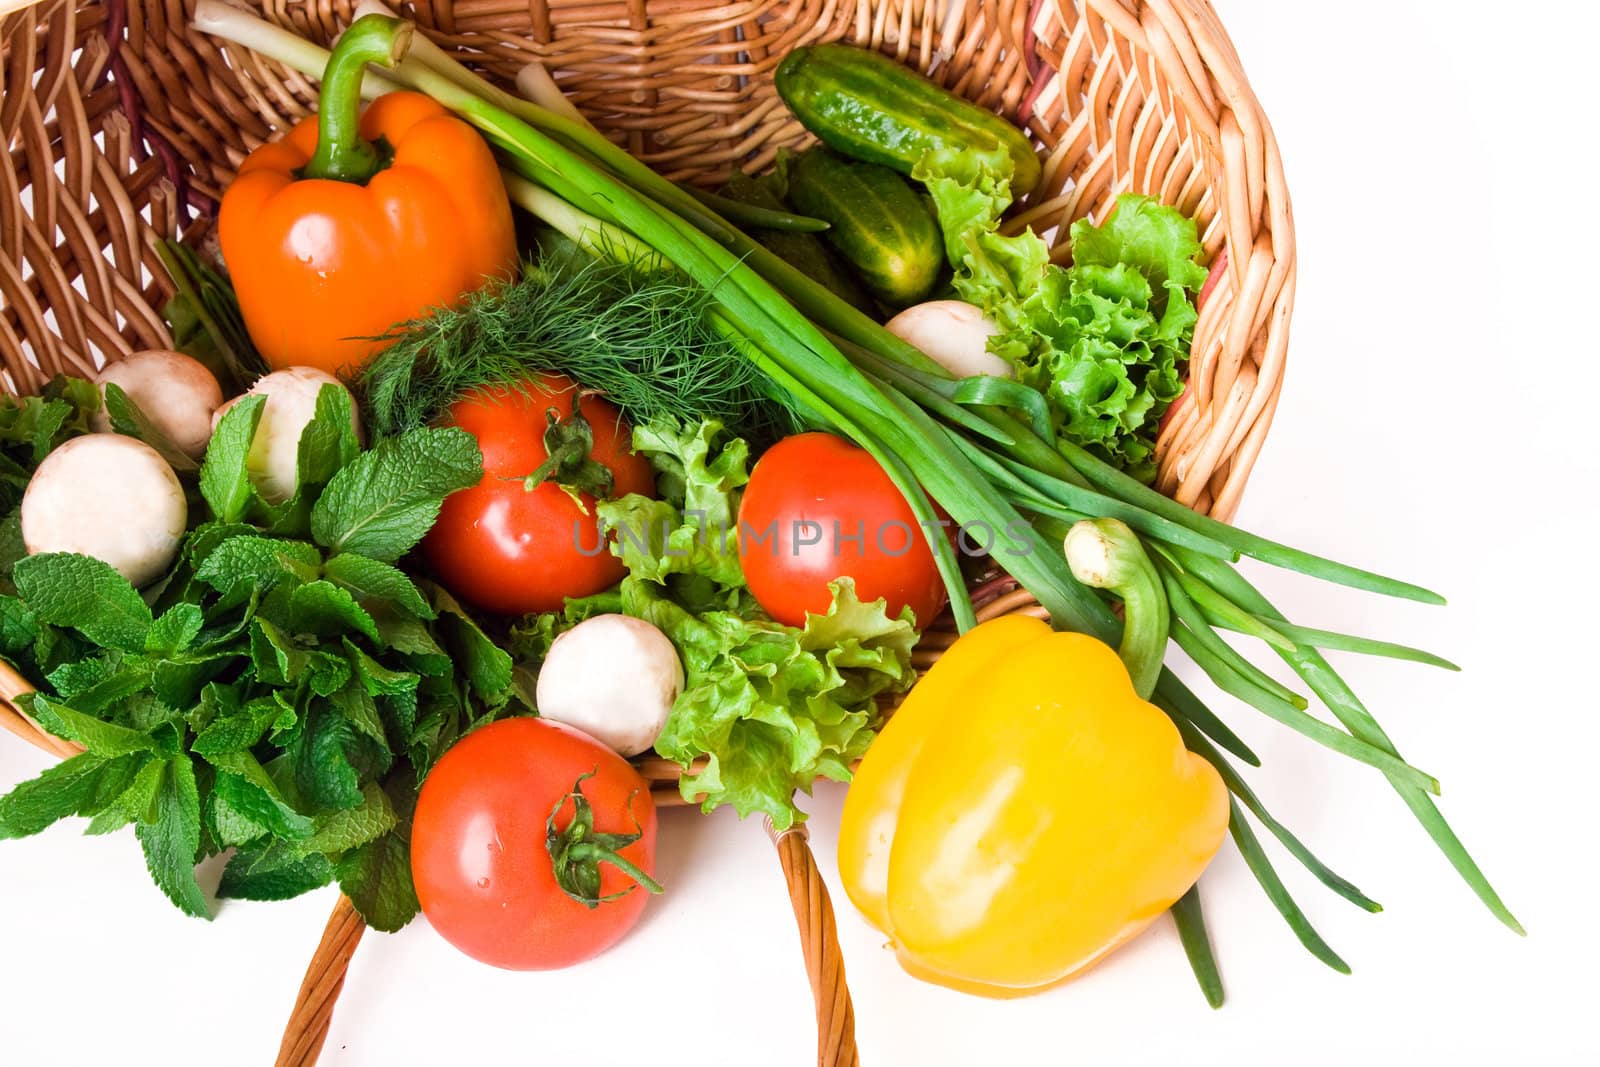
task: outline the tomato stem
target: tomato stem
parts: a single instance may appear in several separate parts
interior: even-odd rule
[[[381,146],[362,138],[359,131],[361,88],[367,64],[374,63],[393,68],[407,53],[414,30],[412,22],[373,13],[356,20],[339,39],[328,60],[319,96],[318,140],[314,155],[301,171],[301,178],[334,180],[363,184],[388,164]]]
[[[621,855],[620,851],[638,841],[643,835],[638,820],[634,815],[635,832],[631,834],[600,833],[595,831],[593,809],[582,792],[582,783],[597,773],[597,768],[580,776],[570,791],[558,800],[547,821],[547,846],[558,886],[568,896],[591,910],[640,888],[652,894],[662,894],[663,887],[639,867]],[[618,893],[601,896],[601,863],[609,863],[627,875],[634,883]],[[570,799],[574,816],[564,829],[557,826],[557,817]],[[632,816],[632,798],[630,794],[628,813]]]
[[[576,409],[563,420],[552,407],[547,410],[548,424],[544,437],[547,459],[521,480],[526,491],[532,491],[547,481],[553,482],[575,496],[580,493],[588,493],[598,499],[609,499],[614,491],[614,474],[608,467],[593,458],[594,440],[592,428],[581,412]]]

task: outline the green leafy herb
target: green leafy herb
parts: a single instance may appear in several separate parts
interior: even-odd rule
[[[235,523],[244,518],[253,496],[248,462],[250,449],[266,403],[266,397],[246,395],[235,403],[220,419],[209,443],[200,474],[200,489],[215,518],[221,523]]]
[[[393,932],[405,926],[420,910],[411,873],[409,842],[398,830],[384,835],[347,853],[334,867],[340,886],[369,925],[380,931]]]
[[[148,818],[139,820],[137,832],[151,874],[156,883],[179,908],[192,916],[209,918],[209,908],[195,878],[195,864],[201,837],[199,792],[193,764],[187,756],[179,755],[166,760],[154,798],[154,809]]]
[[[457,399],[480,387],[513,387],[542,372],[562,373],[605,395],[635,425],[665,418],[692,422],[709,415],[756,439],[772,439],[801,425],[786,399],[707,321],[708,294],[677,274],[645,272],[627,265],[569,255],[547,255],[509,287],[470,295],[459,309],[445,309],[396,329],[393,344],[370,363],[362,379],[372,428],[383,434],[425,425]]]
[[[67,439],[91,431],[91,417],[99,410],[101,402],[99,391],[93,384],[79,379],[58,377],[38,396],[19,397],[11,396],[0,397],[0,508],[9,511],[19,503],[34,469],[52,451]]]
[[[236,854],[225,869],[218,890],[218,897],[262,901],[286,900],[328,885],[333,880],[334,868],[325,855],[317,853],[300,854],[278,843],[242,850]]]
[[[192,474],[200,469],[194,459],[180,449],[147,416],[119,385],[109,382],[104,387],[104,402],[112,428],[116,433],[135,438],[151,446],[178,474]]]
[[[73,628],[98,645],[130,651],[142,650],[153,622],[151,610],[127,579],[101,560],[69,553],[47,553],[19,559],[12,572],[20,595],[38,621]]]
[[[0,800],[0,839],[20,838],[37,833],[61,819],[69,816],[87,814],[92,810],[109,760],[91,753],[84,753],[48,769],[38,777],[23,783]]]
[[[311,532],[319,544],[333,551],[360,554],[384,562],[393,562],[412,548],[432,526],[445,495],[476,484],[482,477],[482,459],[475,438],[458,428],[410,430],[394,438],[385,439],[334,475],[311,512]]]
[[[25,702],[43,728],[88,750],[0,798],[0,838],[36,833],[59,819],[80,815],[97,835],[133,824],[155,882],[182,911],[203,916],[209,908],[193,872],[199,858],[235,847],[219,895],[278,900],[337,880],[373,927],[395,930],[417,911],[409,873],[407,816],[426,768],[463,732],[496,716],[515,698],[510,657],[443,591],[419,584],[396,563],[425,533],[447,494],[482,479],[481,459],[472,437],[458,430],[417,429],[361,453],[351,429],[348,393],[325,387],[299,444],[296,495],[284,505],[267,504],[250,481],[249,458],[264,399],[248,397],[225,415],[200,470],[200,492],[211,513],[186,534],[172,570],[141,594],[104,562],[77,555],[18,556],[10,566],[15,595],[0,591],[0,652],[26,669],[40,689]],[[54,441],[70,422],[65,401],[42,427],[38,408],[18,439]]]

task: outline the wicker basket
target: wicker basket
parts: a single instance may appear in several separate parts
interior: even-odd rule
[[[1269,427],[1281,384],[1295,276],[1292,220],[1277,147],[1226,34],[1206,0],[418,0],[394,5],[471,66],[507,83],[531,59],[543,60],[581,111],[635,155],[672,178],[714,184],[734,168],[758,169],[805,136],[773,91],[771,72],[790,47],[837,38],[881,49],[1028,127],[1044,151],[1044,180],[1010,224],[1056,235],[1081,216],[1100,218],[1120,192],[1150,193],[1198,218],[1212,270],[1195,334],[1188,390],[1162,428],[1159,487],[1184,504],[1224,519],[1232,514]],[[0,113],[7,149],[0,166],[0,390],[31,393],[59,371],[84,375],[130,351],[171,344],[158,309],[169,294],[151,243],[157,235],[206,240],[220,194],[246,152],[310,109],[316,88],[303,77],[188,29],[193,0],[41,0],[0,20],[4,93]],[[802,831],[776,839],[816,1000],[819,1065],[856,1064],[852,1014],[828,897]],[[325,931],[293,1010],[277,1063],[315,1063],[363,924],[343,899]],[[351,0],[236,0],[323,42],[349,23]],[[978,591],[979,616],[1042,611],[1028,595],[999,580]],[[75,750],[0,702],[0,725],[60,756]],[[662,804],[677,801],[676,765],[649,759],[640,764]],[[936,626],[917,653],[925,667],[954,636]],[[0,696],[15,697],[27,684],[0,664]]]

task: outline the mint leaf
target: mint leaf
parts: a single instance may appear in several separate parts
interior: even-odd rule
[[[188,756],[179,755],[168,760],[157,791],[151,819],[139,823],[136,833],[145,853],[148,868],[155,882],[180,909],[191,916],[210,919],[207,902],[195,879],[195,866],[200,846],[200,801],[194,768]]]
[[[40,622],[73,628],[101,646],[129,651],[142,650],[153,621],[151,611],[130,582],[104,561],[72,553],[50,553],[31,556],[17,562],[12,574],[22,598]]]
[[[205,811],[208,833],[219,847],[247,847],[265,841],[271,837],[270,830],[237,811],[228,801],[226,797],[213,790],[207,797]]]
[[[197,696],[193,707],[188,709],[186,716],[190,729],[197,734],[204,731],[217,721],[237,713],[241,705],[241,691],[237,684],[212,683],[204,686]]]
[[[20,506],[14,506],[0,522],[0,593],[13,593],[15,589],[11,576],[15,563],[27,556],[28,552],[21,533],[20,516]]]
[[[166,772],[165,761],[158,759],[145,759],[131,779],[95,816],[86,832],[91,835],[100,835],[112,832],[135,822],[152,820],[155,816],[153,810],[157,794]]]
[[[434,612],[415,583],[403,572],[394,566],[360,555],[346,553],[331,557],[322,568],[326,578],[350,592],[359,601],[382,599],[418,618],[429,619],[434,618]]]
[[[258,616],[251,620],[250,637],[250,654],[258,681],[273,685],[290,685],[298,679],[307,664],[307,653],[296,645],[289,635],[267,620]]]
[[[318,390],[311,421],[303,428],[297,447],[297,493],[307,487],[323,485],[331,479],[336,472],[356,459],[362,450],[355,434],[352,397],[347,389],[328,382]]]
[[[200,474],[200,489],[215,518],[224,523],[235,523],[244,517],[254,495],[248,467],[249,453],[267,398],[260,395],[245,395],[224,414],[210,440]]]
[[[232,809],[280,838],[299,839],[308,837],[313,831],[312,819],[295,811],[285,800],[272,780],[255,757],[246,751],[237,751],[209,760],[218,772],[214,786],[215,793],[224,799]]]
[[[317,853],[304,854],[282,843],[273,843],[262,848],[242,850],[235,855],[224,871],[218,891],[218,897],[259,901],[276,901],[287,900],[327,885],[333,878],[333,867],[326,857]]]
[[[203,612],[198,605],[190,603],[180,603],[174,605],[155,620],[145,638],[145,652],[153,654],[172,655],[186,650],[200,632],[204,622]]]
[[[301,852],[341,853],[376,840],[399,826],[399,819],[387,795],[379,785],[374,783],[366,786],[363,791],[364,801],[357,807],[319,818],[313,835],[296,846]]]
[[[180,448],[158,427],[147,416],[119,385],[107,382],[104,386],[104,403],[113,430],[118,434],[134,438],[149,445],[180,475],[193,473],[201,469],[194,459]]]
[[[319,649],[309,654],[306,676],[308,686],[316,695],[326,697],[336,693],[345,687],[351,677],[352,669],[347,659],[333,652]]]
[[[215,764],[222,757],[251,748],[261,741],[268,728],[287,713],[292,715],[292,709],[285,706],[278,697],[262,697],[251,701],[242,708],[216,718],[199,732],[191,744],[191,752]]]
[[[366,692],[372,696],[405,694],[416,692],[420,679],[419,674],[391,670],[378,662],[348,639],[345,643],[347,656]]]
[[[0,594],[0,654],[14,661],[23,658],[22,654],[29,652],[39,635],[39,627],[33,614],[22,601],[14,596]]]
[[[305,801],[320,812],[352,808],[361,803],[362,797],[358,774],[348,754],[355,741],[353,727],[344,717],[322,702],[317,702],[310,711],[297,735],[288,747],[295,786]]]
[[[294,589],[289,601],[289,616],[291,625],[297,633],[307,633],[322,637],[334,637],[353,631],[361,634],[375,642],[379,640],[379,631],[373,618],[359,606],[349,592],[327,580],[317,580]]]
[[[313,508],[310,525],[314,539],[328,549],[368,556],[383,562],[394,562],[411,549],[430,529],[445,498],[451,493],[477,484],[483,476],[482,459],[475,438],[459,428],[416,429],[383,441],[335,474]]]
[[[193,568],[199,568],[216,548],[236,537],[258,536],[259,530],[254,526],[240,522],[226,522],[209,521],[196,526],[187,536],[182,549],[183,557]]]
[[[352,851],[338,861],[334,869],[340,886],[369,926],[383,932],[396,932],[410,922],[420,910],[411,874],[409,847],[397,830]]]
[[[92,753],[104,757],[114,757],[132,753],[156,751],[156,744],[150,735],[89,716],[66,705],[52,700],[41,693],[36,692],[25,697],[27,708],[40,725],[54,735],[81,744]]]
[[[432,677],[448,676],[452,673],[453,665],[449,655],[435,639],[428,627],[417,619],[384,613],[377,616],[382,645],[404,655],[408,664],[421,674]]]
[[[355,732],[368,738],[384,751],[388,752],[388,742],[374,698],[360,687],[350,686],[334,694],[328,699]]]
[[[290,578],[313,580],[323,558],[315,546],[305,542],[252,536],[233,536],[211,549],[196,570],[196,578],[227,596],[240,586],[256,589],[263,595],[279,583]]]
[[[503,704],[510,694],[513,676],[513,662],[510,655],[491,640],[457,601],[441,588],[433,587],[433,603],[439,615],[439,630],[458,669],[466,677],[474,692],[488,705]]]
[[[38,777],[24,782],[0,799],[0,840],[32,836],[63,818],[86,813],[95,798],[98,784],[108,761],[96,754],[84,753],[47,769]]]
[[[161,660],[155,664],[149,680],[150,690],[159,701],[170,709],[188,710],[198,698],[201,690],[218,675],[234,664],[245,654],[242,648],[235,647],[211,652],[201,655],[179,654],[179,658]]]
[[[111,710],[125,707],[125,702],[144,690],[150,683],[150,668],[148,663],[113,651],[62,665],[49,673],[47,678],[61,698],[76,710],[92,718],[103,718]]]

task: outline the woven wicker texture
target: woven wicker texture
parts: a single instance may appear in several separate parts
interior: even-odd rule
[[[1232,515],[1271,422],[1282,378],[1295,277],[1292,219],[1277,147],[1226,34],[1206,0],[417,0],[393,5],[466,63],[508,84],[529,60],[541,60],[588,118],[630,152],[672,177],[712,185],[734,168],[759,169],[806,137],[775,95],[770,74],[790,47],[838,38],[884,50],[1029,128],[1044,152],[1044,181],[1010,222],[1059,238],[1078,217],[1101,219],[1123,191],[1151,194],[1197,217],[1213,273],[1201,303],[1186,393],[1166,421],[1158,442],[1159,488],[1189,506],[1225,519]],[[170,343],[158,310],[168,293],[150,239],[175,234],[196,245],[208,241],[217,200],[245,153],[311,108],[316,86],[306,78],[188,29],[193,0],[42,0],[0,19],[0,126],[7,145],[0,168],[0,390],[29,393],[60,371],[83,374],[130,351]],[[855,1065],[853,1017],[827,895],[802,833],[776,841],[817,1002],[820,1065]],[[305,978],[278,1059],[280,1067],[316,1062],[348,964],[364,927],[341,899]],[[324,43],[349,22],[353,0],[234,0]],[[1040,607],[1003,578],[975,590],[981,618]],[[0,704],[0,724],[60,757],[75,749],[43,733],[11,705]],[[658,803],[676,802],[676,765],[648,759],[639,767],[657,786]],[[918,665],[928,665],[955,635],[935,628],[917,651]],[[14,698],[27,684],[0,664],[0,697]]]

